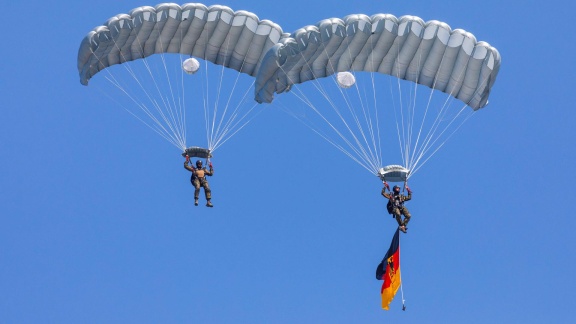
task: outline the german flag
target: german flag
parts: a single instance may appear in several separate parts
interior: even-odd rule
[[[376,279],[384,281],[381,290],[382,308],[389,311],[389,305],[397,292],[401,284],[400,265],[400,252],[399,229],[397,229],[393,238],[389,249],[381,262],[376,269]]]

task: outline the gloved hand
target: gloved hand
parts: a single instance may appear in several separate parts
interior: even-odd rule
[[[212,162],[209,162],[209,165],[210,169],[214,169],[213,168]]]
[[[412,191],[411,190],[407,185],[406,188],[406,189],[409,194],[411,194]]]
[[[385,181],[383,181],[384,187],[388,189],[389,191],[390,189],[388,183]]]
[[[187,154],[185,157],[187,164],[189,162],[190,158]]]

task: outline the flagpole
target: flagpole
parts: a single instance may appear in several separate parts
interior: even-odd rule
[[[400,282],[400,286],[402,301],[402,310],[405,311],[406,309],[404,296],[403,291],[403,285],[401,280]],[[399,249],[401,244],[400,242],[400,238],[399,240]]]

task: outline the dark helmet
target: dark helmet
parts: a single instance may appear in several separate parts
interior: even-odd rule
[[[202,165],[202,161],[201,160],[197,160],[196,162],[196,166],[199,167],[203,166]]]
[[[400,187],[396,185],[393,187],[393,192],[396,193],[400,193]]]

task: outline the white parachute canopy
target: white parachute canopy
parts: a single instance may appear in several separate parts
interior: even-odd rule
[[[198,70],[200,66],[199,61],[194,58],[189,58],[185,60],[182,65],[183,70],[188,74],[195,74]]]
[[[346,89],[351,87],[355,84],[356,80],[353,74],[349,72],[339,72],[336,77],[338,85],[342,88]]]

